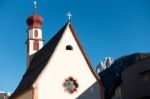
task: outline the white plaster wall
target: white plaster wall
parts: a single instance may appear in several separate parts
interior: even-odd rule
[[[76,42],[75,41],[75,40],[70,32],[71,32],[69,28],[67,28],[66,31],[63,36],[53,55],[48,63],[46,68],[45,69],[42,73],[42,74],[37,81],[38,81],[39,86],[38,87],[38,99],[43,99],[44,96],[44,99],[79,99],[80,95],[81,95],[88,90],[90,94],[86,94],[89,95],[91,97],[90,95],[97,97],[93,99],[100,99],[100,89],[98,84],[96,80],[88,67],[88,66],[78,47]],[[79,85],[79,87],[75,93],[71,95],[64,91],[63,82],[64,84],[65,79],[69,77],[70,76],[76,79]],[[73,51],[67,51],[66,49],[66,45],[72,45],[73,47]],[[89,90],[90,86],[92,89]],[[95,85],[93,88],[92,85]],[[92,92],[97,91],[94,93]],[[91,99],[90,97],[89,99]]]
[[[32,90],[30,90],[25,93],[15,98],[16,99],[32,99]]]

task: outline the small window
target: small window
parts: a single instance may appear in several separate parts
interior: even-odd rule
[[[34,32],[34,36],[37,37],[38,37],[38,30],[35,30]]]
[[[38,41],[34,41],[33,44],[33,50],[39,50],[39,42]]]
[[[66,48],[66,50],[73,50],[73,47],[71,45],[67,45]]]

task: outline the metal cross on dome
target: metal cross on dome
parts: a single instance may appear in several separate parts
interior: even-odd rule
[[[69,20],[71,20],[71,18],[72,14],[69,12],[65,15],[67,15]]]
[[[37,1],[35,0],[34,1],[34,13],[36,14],[37,5]]]

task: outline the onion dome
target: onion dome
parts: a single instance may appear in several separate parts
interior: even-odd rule
[[[33,16],[28,17],[27,22],[27,23],[29,27],[29,29],[34,28],[41,28],[41,26],[43,23],[43,18],[40,16],[36,14],[31,15]]]

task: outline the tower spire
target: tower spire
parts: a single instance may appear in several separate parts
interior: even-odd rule
[[[27,30],[28,34],[27,39],[27,44],[26,42],[27,46],[27,69],[29,66],[30,62],[31,62],[33,57],[36,52],[40,50],[43,46],[43,40],[42,33],[42,29],[41,27],[43,23],[43,18],[41,16],[37,15],[36,8],[37,10],[37,4],[36,0],[34,0],[33,5],[34,3],[34,13],[33,15],[28,17],[27,20],[28,29]]]
[[[34,14],[36,14],[37,6],[37,2],[38,1],[34,0]]]

